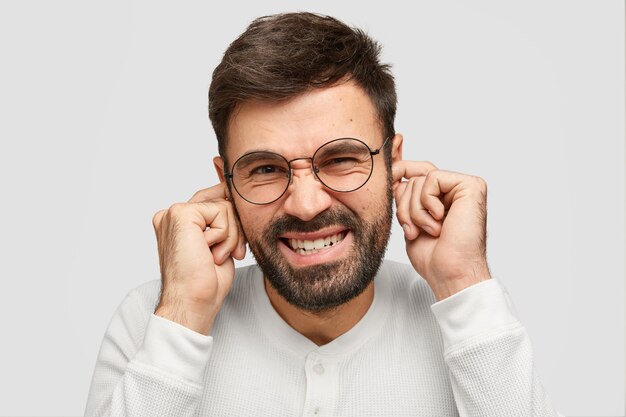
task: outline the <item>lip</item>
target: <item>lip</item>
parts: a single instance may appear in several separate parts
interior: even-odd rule
[[[348,231],[344,226],[333,226],[324,228],[314,232],[302,233],[294,232],[290,232],[280,235],[279,238],[284,239],[312,240],[315,240],[319,238],[323,238],[327,237],[332,236],[341,232]]]
[[[297,267],[307,266],[326,263],[338,260],[344,256],[353,242],[353,234],[351,230],[340,227],[338,228],[330,228],[312,233],[304,234],[300,233],[286,234],[280,237],[286,239],[292,239],[311,240],[335,234],[343,231],[347,232],[345,236],[339,243],[324,249],[316,253],[308,255],[302,255],[295,252],[281,238],[278,245],[280,250],[289,263]]]

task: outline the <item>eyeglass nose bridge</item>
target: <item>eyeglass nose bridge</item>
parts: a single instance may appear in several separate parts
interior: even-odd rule
[[[293,171],[292,162],[298,161],[301,160],[308,160],[311,162],[310,167],[311,171],[313,174],[315,179],[323,184],[325,183],[318,177],[319,169],[313,162],[313,157],[299,157],[301,158],[296,158],[287,161],[288,167],[289,168],[288,172],[289,180],[288,185],[291,185],[293,176]]]

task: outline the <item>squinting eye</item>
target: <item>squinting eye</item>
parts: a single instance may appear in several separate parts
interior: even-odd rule
[[[335,158],[331,160],[326,162],[325,165],[329,165],[345,163],[356,163],[357,159],[353,157],[343,157],[339,158]]]
[[[273,174],[282,173],[286,171],[282,168],[282,167],[274,165],[265,165],[254,168],[251,172],[251,175],[257,176]]]
[[[319,165],[320,168],[332,168],[347,167],[351,167],[359,163],[359,159],[355,157],[346,156],[344,157],[338,157],[329,159],[321,162]]]

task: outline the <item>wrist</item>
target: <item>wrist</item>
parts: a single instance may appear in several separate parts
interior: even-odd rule
[[[471,273],[456,278],[436,280],[433,284],[430,285],[437,301],[440,301],[449,297],[469,287],[489,279],[491,279],[491,275],[488,266],[485,264],[472,269]]]
[[[166,303],[161,301],[156,308],[154,314],[161,317],[181,325],[203,335],[209,335],[214,321],[217,315],[217,311],[205,307],[199,309],[184,305],[182,302],[172,302]]]
[[[445,351],[449,351],[452,347],[476,338],[494,334],[508,328],[521,326],[516,316],[513,306],[508,298],[506,291],[496,279],[489,279],[478,284],[474,285],[451,297],[431,305],[431,309],[435,316],[441,328]]]
[[[159,316],[153,315],[149,321],[145,333],[143,343],[133,360],[136,365],[147,365],[189,382],[200,388],[203,384],[204,372],[211,352],[213,337],[202,335],[185,327]]]

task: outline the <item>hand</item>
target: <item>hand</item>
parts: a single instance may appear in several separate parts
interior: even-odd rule
[[[407,253],[414,268],[428,283],[439,301],[476,283],[491,278],[486,258],[486,209],[487,185],[482,178],[446,171],[439,170],[431,163],[399,160],[393,164],[393,187],[397,209],[397,217],[404,231]]]
[[[212,187],[196,192],[188,203],[178,203],[156,213],[152,219],[157,239],[162,282],[162,292],[155,314],[171,320],[207,336],[225,298],[232,286],[234,275],[234,263],[232,258],[241,259],[245,256],[245,241],[230,201],[226,199],[227,193],[226,186],[222,183]]]

